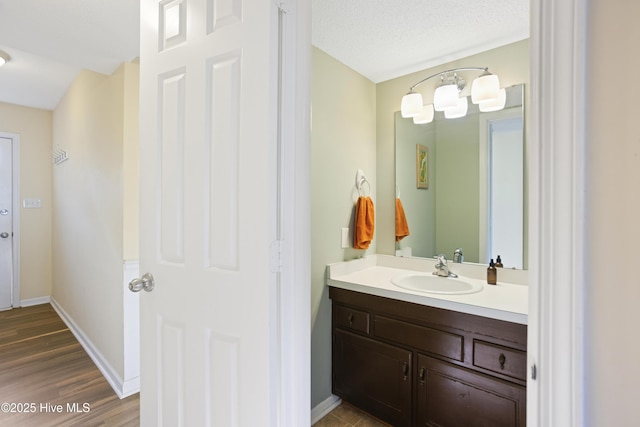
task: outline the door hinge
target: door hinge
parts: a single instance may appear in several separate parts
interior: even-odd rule
[[[270,248],[270,266],[271,272],[281,272],[284,266],[284,255],[286,244],[285,240],[276,240],[271,243]]]

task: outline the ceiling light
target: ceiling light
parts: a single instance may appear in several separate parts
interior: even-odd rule
[[[433,78],[437,77],[441,78],[441,83],[436,89],[433,96],[433,108],[437,111],[446,111],[454,109],[444,116],[450,118],[461,117],[465,115],[468,107],[468,100],[464,97],[459,97],[459,93],[465,88],[465,80],[458,76],[458,72],[465,71],[483,71],[472,83],[472,102],[476,104],[486,103],[483,108],[492,108],[501,109],[504,105],[500,100],[501,93],[497,76],[489,72],[487,67],[462,67],[436,73],[431,75],[411,86],[408,94],[403,97],[401,105],[402,117],[417,117],[422,111],[422,96],[414,91],[416,87]],[[503,105],[498,108],[496,105]]]
[[[1,50],[0,51],[0,67],[10,60],[10,56],[5,52]]]
[[[425,105],[419,115],[413,117],[413,122],[416,124],[424,124],[432,122],[434,118],[434,106],[431,104],[427,105]]]

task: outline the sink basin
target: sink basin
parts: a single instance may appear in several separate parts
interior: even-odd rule
[[[442,277],[430,274],[422,273],[412,273],[395,277],[390,281],[395,285],[402,288],[414,291],[437,294],[469,294],[481,291],[483,287],[481,283],[473,282],[468,282],[463,279],[448,277]]]

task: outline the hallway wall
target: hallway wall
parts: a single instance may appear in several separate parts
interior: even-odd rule
[[[125,63],[111,77],[85,70],[80,73],[53,113],[53,144],[69,151],[69,160],[55,167],[53,171],[53,298],[86,336],[121,382],[126,380],[124,355],[123,264],[127,257],[137,257],[137,202],[133,206],[129,200],[137,197],[137,163],[137,116],[138,64]],[[124,159],[132,153],[135,159]]]

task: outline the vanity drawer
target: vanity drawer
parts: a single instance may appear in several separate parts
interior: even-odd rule
[[[333,318],[334,326],[350,330],[359,331],[368,335],[370,322],[369,313],[344,306],[334,304],[332,308],[333,312]]]
[[[459,361],[463,361],[463,336],[439,330],[413,324],[376,315],[374,318],[374,336],[411,347],[436,355]]]
[[[521,380],[526,382],[526,352],[482,341],[478,340],[474,340],[473,349],[473,365],[503,375]]]

